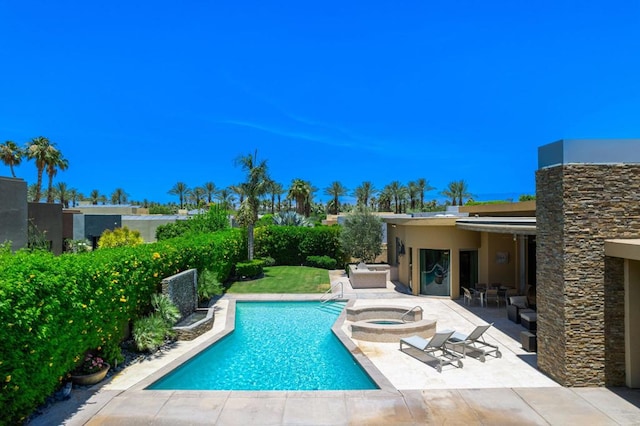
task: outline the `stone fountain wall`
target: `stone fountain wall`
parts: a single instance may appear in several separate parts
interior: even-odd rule
[[[187,317],[197,309],[198,296],[197,298],[197,269],[190,269],[172,276],[164,278],[161,283],[162,285],[162,293],[168,296],[171,301],[177,306],[181,314],[181,320]]]

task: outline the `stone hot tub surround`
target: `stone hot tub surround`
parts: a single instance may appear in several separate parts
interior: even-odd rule
[[[436,330],[436,320],[430,319],[423,319],[423,312],[421,308],[412,310],[404,306],[364,306],[360,307],[347,307],[347,321],[352,321],[351,332],[353,339],[377,342],[398,342],[400,338],[416,335],[426,338],[432,337]]]

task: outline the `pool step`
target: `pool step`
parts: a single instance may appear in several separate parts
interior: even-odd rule
[[[318,306],[318,310],[319,309],[326,312],[341,313],[345,306],[345,302],[326,301],[328,302],[322,303]]]

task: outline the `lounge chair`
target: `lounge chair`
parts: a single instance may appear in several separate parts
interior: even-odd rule
[[[425,339],[419,336],[413,336],[400,339],[400,351],[404,352],[426,363],[429,361],[436,361],[436,370],[440,373],[444,365],[455,365],[459,368],[463,367],[461,359],[463,357],[453,352],[449,351],[445,345],[448,340],[454,333],[454,331],[444,331],[435,333],[433,337],[429,339]],[[408,346],[407,350],[403,350],[403,344]],[[426,361],[420,357],[425,356],[429,359]]]
[[[477,357],[481,362],[485,362],[486,356],[493,353],[496,358],[501,358],[502,355],[497,346],[487,343],[484,339],[483,335],[493,324],[477,326],[472,332],[467,335],[461,334],[463,333],[454,332],[448,339],[445,346],[449,349],[456,352],[461,353],[463,358],[467,356],[467,354],[473,357]]]

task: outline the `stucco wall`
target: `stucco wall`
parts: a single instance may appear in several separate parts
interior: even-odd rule
[[[615,238],[639,238],[640,232],[640,165],[606,164],[566,164],[539,170],[536,174],[537,231],[538,367],[565,386],[624,385],[624,264],[621,259],[605,258],[604,240]]]
[[[480,248],[480,232],[462,230],[455,227],[455,219],[449,224],[444,224],[440,226],[429,226],[426,221],[421,225],[399,225],[389,228],[389,251],[395,250],[395,236],[401,239],[405,248],[405,254],[399,257],[398,272],[398,280],[403,284],[409,286],[409,260],[410,248],[412,248],[413,264],[412,291],[418,295],[420,279],[420,249],[438,249],[451,251],[450,264],[450,276],[451,288],[450,293],[452,298],[458,298],[460,293],[459,286],[459,250],[472,250]]]

